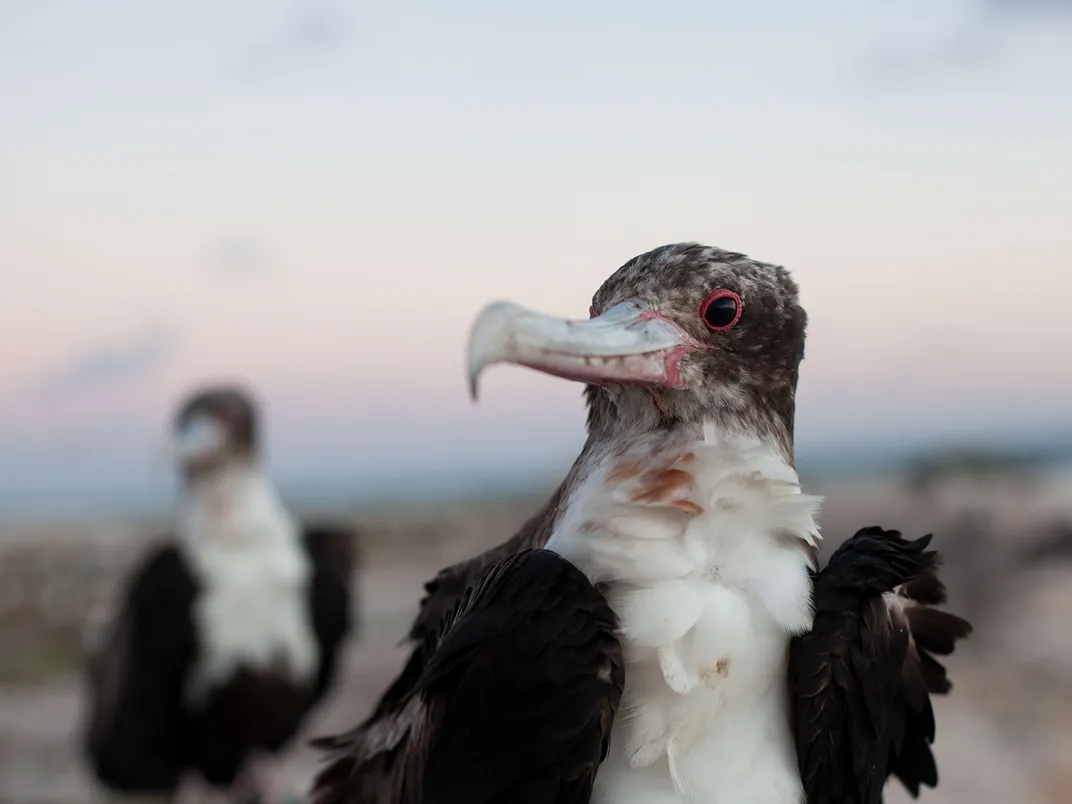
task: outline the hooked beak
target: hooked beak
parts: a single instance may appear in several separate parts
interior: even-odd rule
[[[685,354],[700,346],[678,327],[658,314],[644,309],[634,301],[625,301],[589,320],[568,320],[539,314],[508,302],[496,302],[484,308],[471,326],[468,350],[468,371],[471,398],[476,399],[478,378],[484,368],[495,363],[514,363],[563,378],[596,384],[611,383],[632,383],[683,389],[677,365]]]
[[[227,434],[223,426],[213,419],[202,416],[195,416],[166,443],[163,452],[169,460],[185,465],[199,462],[215,455],[227,446]]]

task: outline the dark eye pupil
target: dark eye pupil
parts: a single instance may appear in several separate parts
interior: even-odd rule
[[[707,324],[714,328],[720,328],[728,326],[732,323],[737,314],[738,305],[734,298],[728,296],[714,299],[707,307],[704,313],[704,318]]]

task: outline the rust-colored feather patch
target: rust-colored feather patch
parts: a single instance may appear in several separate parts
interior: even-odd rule
[[[651,471],[645,474],[641,479],[641,485],[630,496],[630,502],[651,504],[658,503],[668,503],[687,489],[692,480],[692,475],[681,469],[671,468]]]
[[[629,496],[630,502],[644,505],[667,506],[694,516],[703,513],[703,508],[688,499],[688,493],[693,481],[693,474],[679,468],[662,468],[648,471],[641,475],[639,484]]]
[[[643,460],[639,459],[621,460],[617,465],[608,472],[607,477],[607,482],[615,484],[638,476],[643,472],[645,464]]]
[[[685,512],[693,516],[697,516],[703,513],[705,509],[690,500],[682,499],[670,501],[669,505],[674,508]]]

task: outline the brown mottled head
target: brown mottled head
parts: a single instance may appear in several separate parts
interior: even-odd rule
[[[727,427],[746,430],[777,441],[791,457],[795,391],[804,350],[806,319],[795,284],[786,269],[713,247],[690,243],[663,246],[634,258],[617,270],[596,292],[589,321],[570,321],[544,316],[504,302],[486,307],[473,326],[470,343],[470,376],[473,389],[480,370],[494,362],[511,362],[588,383],[589,425],[592,431],[625,426],[648,428],[712,418]]]
[[[199,390],[186,398],[175,415],[173,429],[173,451],[176,459],[185,473],[191,475],[217,468],[232,459],[254,459],[257,452],[258,428],[258,415],[251,395],[237,386],[215,386]]]

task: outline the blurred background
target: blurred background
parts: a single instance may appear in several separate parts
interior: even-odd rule
[[[581,386],[506,367],[488,374],[477,407],[468,402],[462,366],[467,325],[482,304],[503,297],[545,312],[583,318],[598,284],[629,257],[663,243],[697,239],[788,266],[796,275],[811,320],[798,400],[798,463],[809,486],[829,498],[824,513],[828,550],[864,524],[936,532],[954,604],[978,629],[953,662],[954,693],[940,704],[937,749],[943,781],[926,802],[1072,802],[1072,328],[1067,317],[1072,286],[1072,1],[978,0],[691,2],[398,2],[3,0],[0,4],[0,687],[0,803],[78,804],[101,800],[75,752],[81,712],[81,635],[88,619],[112,603],[123,574],[165,527],[176,481],[157,453],[177,399],[205,381],[245,380],[266,408],[268,464],[286,499],[300,511],[348,516],[366,529],[361,639],[349,648],[346,677],[309,727],[315,734],[354,724],[393,674],[422,582],[442,565],[508,537],[559,481],[583,441]],[[295,774],[312,773],[312,753],[294,749]]]

